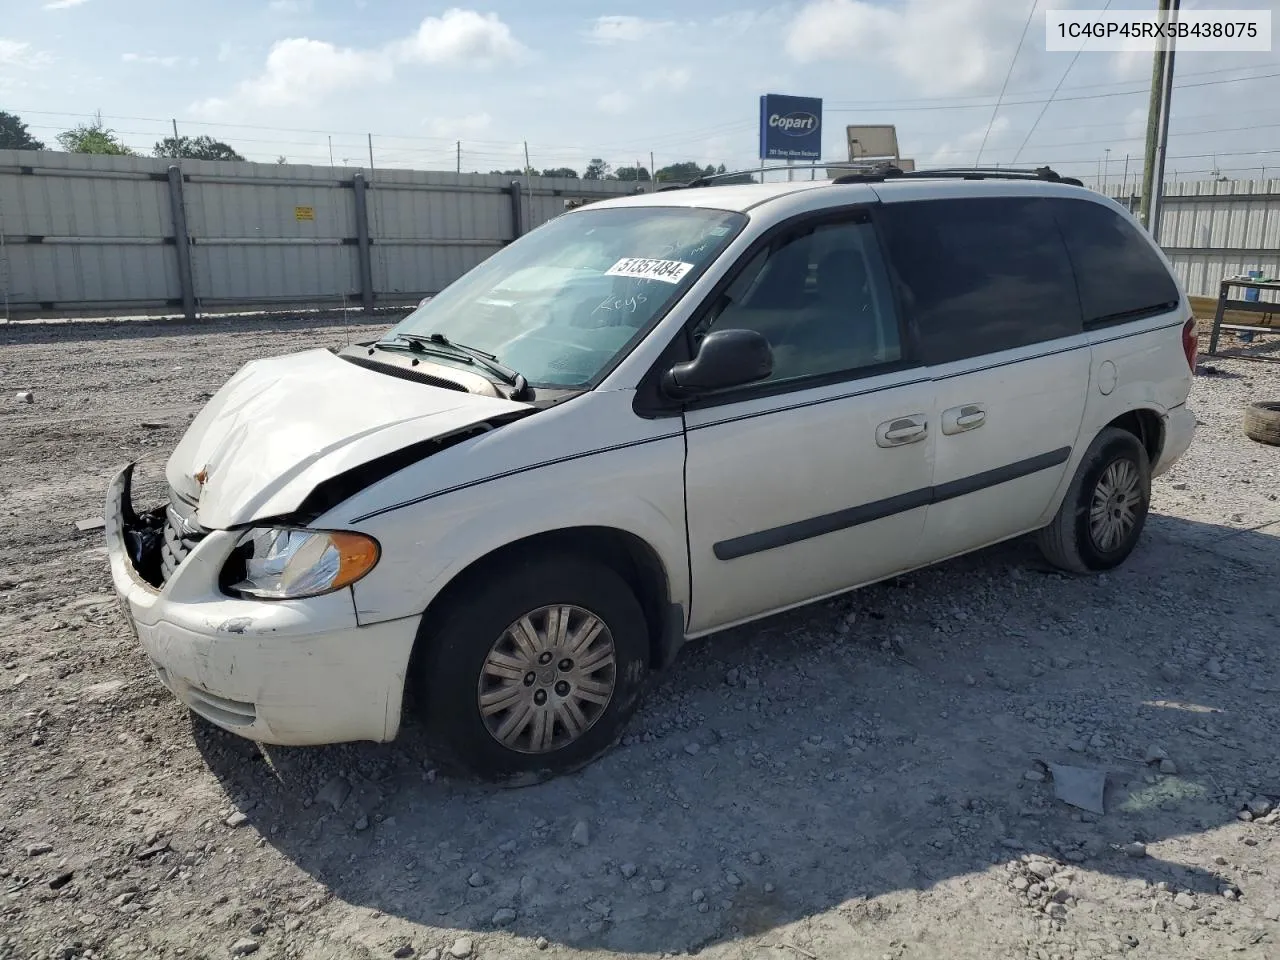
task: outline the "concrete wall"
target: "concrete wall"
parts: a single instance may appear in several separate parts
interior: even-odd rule
[[[564,211],[567,199],[596,199],[633,193],[637,184],[534,177],[513,189],[511,177],[452,173],[182,160],[0,150],[0,317],[202,312],[279,307],[388,306],[411,302],[438,290],[522,233]],[[174,224],[185,216],[185,237]]]

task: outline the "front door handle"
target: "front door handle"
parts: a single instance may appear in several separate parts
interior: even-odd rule
[[[878,426],[876,434],[877,445],[881,447],[895,447],[920,441],[928,437],[927,416],[923,414],[913,414],[882,423]]]
[[[952,435],[975,429],[982,426],[986,420],[986,412],[983,407],[977,404],[968,404],[951,408],[944,411],[941,418],[942,430],[945,435]]]

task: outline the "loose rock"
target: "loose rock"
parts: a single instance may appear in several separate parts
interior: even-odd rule
[[[351,788],[346,779],[340,776],[334,776],[320,789],[315,798],[315,803],[327,803],[336,811],[340,810],[349,795]]]
[[[234,828],[242,827],[248,823],[249,819],[247,815],[241,811],[236,811],[229,816],[224,822],[227,827]]]
[[[516,912],[512,909],[508,908],[501,908],[494,913],[492,920],[493,925],[501,927],[509,925],[516,920],[517,916]]]
[[[246,956],[254,953],[258,951],[260,944],[258,940],[249,938],[245,938],[237,941],[230,949],[231,956],[236,957]]]
[[[588,845],[590,841],[590,829],[588,823],[584,820],[579,820],[573,827],[570,838],[574,844],[584,847]]]
[[[1183,891],[1178,893],[1174,898],[1174,904],[1184,909],[1192,910],[1196,908],[1197,904],[1195,898],[1187,892]]]
[[[462,937],[455,940],[449,949],[449,955],[457,960],[464,960],[472,955],[474,947],[472,939],[468,937]]]

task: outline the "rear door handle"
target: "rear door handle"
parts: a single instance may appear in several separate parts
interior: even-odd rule
[[[951,408],[944,411],[941,418],[942,430],[945,435],[952,435],[975,429],[982,426],[986,420],[986,411],[979,404],[968,404]]]
[[[928,437],[927,416],[923,414],[913,414],[888,421],[879,425],[876,432],[877,445],[884,448],[899,446],[920,441]]]

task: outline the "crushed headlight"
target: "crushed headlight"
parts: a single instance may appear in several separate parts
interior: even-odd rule
[[[367,574],[378,562],[381,548],[375,539],[358,533],[284,528],[254,528],[245,532],[238,542],[228,565],[227,588],[231,593],[263,599],[292,599],[322,595],[349,586]]]

